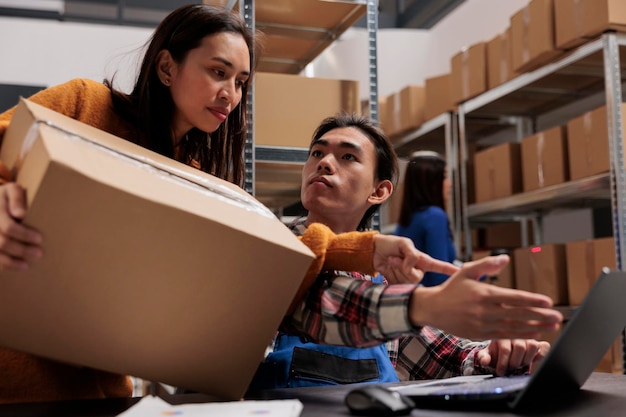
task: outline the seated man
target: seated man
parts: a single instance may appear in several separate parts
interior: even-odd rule
[[[313,285],[307,297],[285,321],[274,341],[273,349],[259,369],[251,386],[251,392],[259,389],[358,382],[387,382],[401,379],[429,379],[476,373],[497,373],[528,370],[547,353],[550,344],[525,338],[536,336],[539,329],[548,331],[557,329],[562,317],[551,309],[551,300],[547,297],[515,290],[493,287],[474,280],[484,274],[495,274],[507,264],[509,258],[501,256],[467,264],[440,287],[428,288],[414,284],[398,284],[400,268],[389,267],[385,274],[392,285],[379,285],[372,276],[358,272],[325,270]],[[391,195],[397,171],[397,157],[383,133],[366,119],[356,116],[341,115],[325,120],[315,132],[303,171],[301,197],[309,216],[297,220],[290,225],[295,234],[302,235],[310,228],[323,224],[336,234],[366,230],[372,213]],[[462,339],[429,326],[437,326],[461,335],[522,338],[478,342]],[[395,347],[388,351],[382,342],[400,337],[400,361],[396,363]],[[525,307],[532,304],[541,307],[533,310]],[[327,344],[337,344],[362,347],[331,346]],[[355,252],[355,261],[361,257]]]

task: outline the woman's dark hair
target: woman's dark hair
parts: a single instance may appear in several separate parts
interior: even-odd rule
[[[246,26],[244,21],[238,13],[231,10],[199,4],[193,4],[180,7],[169,14],[156,28],[148,44],[133,91],[128,95],[113,89],[111,81],[104,82],[112,91],[113,104],[117,112],[136,127],[136,142],[149,149],[169,157],[175,158],[172,124],[175,106],[169,90],[160,80],[157,74],[157,66],[159,51],[168,50],[176,62],[183,62],[189,51],[200,46],[204,37],[223,32],[230,32],[239,34],[244,38],[250,52],[251,72],[256,66],[256,58],[260,46],[255,35]],[[247,128],[247,104],[248,82],[243,87],[241,102],[215,132],[207,133],[195,128],[191,130],[181,144],[182,148],[177,159],[187,164],[192,157],[198,162],[201,170],[241,185],[244,177],[243,153]]]
[[[402,200],[399,217],[399,224],[405,227],[409,225],[414,212],[423,210],[430,206],[436,206],[446,210],[443,192],[443,183],[446,176],[446,162],[444,158],[437,153],[428,151],[421,151],[413,154],[406,167]]]
[[[378,180],[390,180],[395,188],[398,174],[398,158],[392,145],[382,130],[366,117],[361,115],[345,113],[340,113],[334,116],[324,119],[315,131],[313,135],[310,147],[311,148],[315,142],[328,132],[335,129],[349,127],[353,127],[359,130],[369,138],[374,145],[376,152],[376,167],[375,178]],[[359,224],[357,230],[362,231],[370,228],[370,222],[371,218],[380,205],[374,205],[367,210]]]

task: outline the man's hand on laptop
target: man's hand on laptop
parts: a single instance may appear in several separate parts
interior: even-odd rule
[[[433,287],[418,287],[414,291],[409,304],[409,318],[414,326],[433,326],[461,337],[478,340],[495,339],[539,339],[544,332],[552,332],[558,330],[563,320],[562,314],[552,308],[553,302],[549,296],[520,290],[504,288],[477,281],[480,276],[498,274],[508,263],[510,258],[506,255],[486,257],[477,261],[465,263],[460,270],[443,283]]]
[[[490,341],[487,347],[477,353],[477,359],[482,367],[494,369],[496,375],[500,376],[514,374],[531,373],[540,360],[546,356],[550,348],[550,344],[545,341],[539,341],[532,339],[498,339]]]

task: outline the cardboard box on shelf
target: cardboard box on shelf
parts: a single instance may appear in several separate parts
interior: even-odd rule
[[[392,137],[400,132],[401,108],[401,98],[399,91],[388,95],[385,99],[385,111],[384,124],[381,119],[381,127],[387,136],[391,139]]]
[[[43,232],[45,256],[26,271],[3,271],[0,281],[0,342],[2,346],[72,364],[106,370],[203,392],[225,399],[238,400],[246,390],[271,339],[313,258],[313,254],[266,208],[239,187],[26,100],[21,100],[2,142],[0,159],[17,173],[16,181],[26,189],[28,210],[23,222]],[[230,343],[216,343],[217,337]]]
[[[479,42],[461,50],[451,58],[451,86],[452,102],[457,104],[479,95],[487,90],[487,77],[486,42]]]
[[[511,49],[511,30],[510,27],[503,32],[497,35],[486,43],[487,75],[487,88],[492,89],[514,78],[517,74],[513,71],[513,67]]]
[[[511,249],[518,248],[523,246],[523,228],[524,224],[520,221],[514,222],[502,222],[488,225],[484,227],[484,243],[486,248],[490,249]],[[530,243],[532,243],[534,238],[531,221],[526,221],[527,234],[527,238]]]
[[[258,72],[255,77],[254,85],[255,91],[255,115],[254,132],[255,144],[269,146],[302,147],[308,148],[312,135],[315,129],[323,119],[342,111],[360,113],[359,85],[358,81],[317,78],[310,78],[297,75],[268,73]]]
[[[424,82],[425,94],[425,120],[429,120],[446,112],[451,111],[455,108],[452,97],[451,74],[448,73],[440,75],[426,78]]]
[[[562,49],[569,49],[582,44],[608,30],[626,31],[626,3],[622,0],[555,0],[556,47]]]
[[[518,143],[510,142],[492,146],[486,149],[476,152],[474,157],[475,185],[475,197],[476,203],[488,201],[513,195],[521,192],[522,188],[520,144]]]
[[[567,130],[565,126],[556,126],[523,139],[521,142],[521,151],[523,182],[523,191],[526,192],[561,183],[568,181],[569,177],[569,172],[567,146]]]
[[[602,106],[570,120],[567,124],[567,143],[569,163],[569,176],[571,180],[574,180],[591,176],[609,171],[609,147],[606,106]],[[622,102],[622,125],[626,120],[626,105]]]
[[[563,51],[557,49],[555,44],[554,21],[554,7],[553,0],[531,0],[528,4],[513,15],[510,20],[511,34],[511,44],[513,60],[513,70],[519,73],[530,71],[546,63],[563,54]]]
[[[400,114],[398,131],[402,133],[419,128],[424,123],[425,105],[425,88],[421,85],[408,85],[400,90],[399,95],[400,106],[399,111]]]
[[[524,290],[544,294],[552,298],[554,305],[559,305],[564,306],[569,304],[567,288],[567,267],[565,253],[565,246],[562,244],[546,244],[546,245],[515,249],[513,253],[515,274],[516,288]]]
[[[611,269],[616,269],[616,251],[614,237],[592,239],[565,243],[566,253],[569,303],[572,305],[580,305],[590,289],[599,276],[603,267],[607,267]]]

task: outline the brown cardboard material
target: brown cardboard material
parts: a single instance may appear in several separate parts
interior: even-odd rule
[[[0,277],[0,345],[68,363],[132,375],[206,393],[225,399],[239,399],[243,394],[314,255],[272,213],[240,188],[23,99],[6,133],[0,153],[1,161],[17,171],[17,182],[27,189],[28,211],[24,222],[44,233],[44,257],[29,270],[19,272],[3,271]]]
[[[514,263],[516,287],[523,290],[544,294],[552,298],[554,305],[568,305],[567,278],[565,251],[565,246],[562,244],[548,244],[546,245],[514,249]]]
[[[566,243],[566,252],[568,287],[569,301],[571,305],[580,305],[595,281],[596,281],[603,267],[607,267],[611,269],[616,269],[616,255],[615,242],[613,237],[603,238],[571,242]]]
[[[255,108],[254,139],[256,145],[273,146],[300,147],[308,148],[314,130],[324,118],[342,111],[360,113],[359,85],[358,81],[317,78],[309,78],[297,75],[285,74],[263,73],[259,72],[255,76],[254,84],[255,92]]]
[[[602,106],[570,120],[567,124],[567,135],[569,166],[569,175],[571,180],[574,180],[608,172],[610,159],[609,151],[606,106]],[[622,123],[626,122],[626,105],[622,102]]]
[[[475,199],[477,203],[505,197],[521,192],[522,188],[520,144],[511,142],[493,146],[477,152],[474,157],[475,182]]]
[[[569,177],[569,170],[567,156],[567,151],[566,130],[565,126],[557,126],[523,139],[521,142],[521,151],[523,182],[523,191],[526,192],[565,182]]]
[[[587,41],[584,36],[583,22],[584,18],[583,14],[585,9],[581,0],[554,0],[555,14],[555,44],[557,48],[565,50],[579,46]],[[595,0],[596,5],[602,1]]]
[[[510,80],[516,76],[513,70],[511,47],[511,30],[509,26],[507,30],[497,35],[486,43],[487,75],[487,88],[492,89]]]
[[[489,225],[484,227],[484,243],[486,248],[491,249],[512,249],[522,247],[522,228],[523,224],[520,220],[519,222],[501,222]],[[527,239],[528,237],[529,242],[533,242],[533,231],[531,222],[527,220],[526,225],[528,233]]]
[[[408,85],[400,90],[399,95],[400,104],[399,131],[401,132],[405,132],[419,128],[424,123],[425,99],[425,88],[420,85]]]
[[[586,42],[591,38],[595,38],[607,30],[626,31],[626,2],[619,0],[555,0],[556,47],[563,49],[572,48]]]
[[[426,78],[424,82],[425,90],[425,120],[429,120],[446,112],[454,110],[454,106],[452,97],[451,74],[448,73],[440,75]]]
[[[520,73],[533,70],[564,53],[556,48],[554,28],[554,7],[553,0],[531,0],[528,4],[513,15],[510,20],[513,61],[513,70]]]
[[[457,104],[479,95],[487,90],[486,47],[486,42],[480,42],[463,49],[452,57],[451,62],[451,86],[452,102]]]

